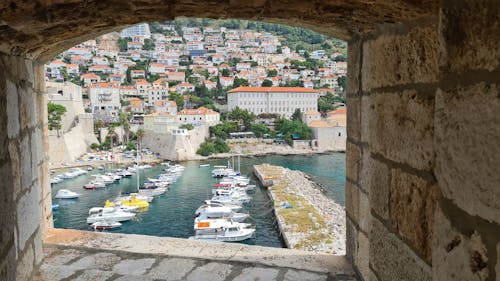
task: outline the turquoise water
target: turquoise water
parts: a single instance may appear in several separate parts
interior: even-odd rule
[[[147,211],[138,214],[134,221],[124,222],[121,228],[109,231],[115,232],[186,238],[194,234],[193,226],[194,212],[211,193],[212,185],[218,181],[212,178],[210,173],[214,165],[225,165],[228,160],[209,160],[205,161],[189,161],[179,163],[187,168],[174,184],[169,185],[169,191],[152,202]],[[53,203],[61,205],[54,213],[54,225],[58,228],[67,228],[85,230],[90,230],[86,222],[89,209],[93,207],[102,207],[107,199],[113,200],[122,192],[130,192],[136,189],[136,176],[125,178],[104,188],[93,191],[84,190],[82,186],[92,179],[91,175],[99,172],[95,170],[86,175],[52,186],[52,196],[56,194],[59,189],[65,188],[82,194],[81,198],[74,200],[67,200],[53,199]],[[314,180],[324,188],[326,194],[340,204],[344,206],[345,164],[345,154],[341,153],[322,155],[270,156],[241,159],[241,170],[243,175],[251,175],[251,167],[256,164],[267,163],[284,166],[288,168],[305,172],[312,176]],[[265,189],[259,186],[252,174],[252,180],[258,187],[251,195],[253,200],[241,211],[251,213],[250,222],[256,225],[256,236],[243,242],[247,244],[276,247],[284,246],[278,234],[272,209],[272,205]],[[159,165],[151,169],[140,171],[140,183],[144,182],[146,177],[154,177],[162,172],[163,167]],[[200,168],[199,164],[209,163],[212,167]],[[108,166],[106,171],[119,167]]]

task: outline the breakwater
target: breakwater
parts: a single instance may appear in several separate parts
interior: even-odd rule
[[[253,165],[253,171],[262,184],[268,187],[269,196],[273,201],[274,211],[280,231],[287,247],[291,248],[344,255],[346,250],[345,245],[346,234],[345,221],[345,212],[344,208],[328,197],[319,188],[305,173],[288,169],[283,167],[266,164]]]

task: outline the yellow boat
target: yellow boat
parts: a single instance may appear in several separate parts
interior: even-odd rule
[[[108,207],[114,207],[117,205],[112,202],[108,200],[107,199],[104,206],[105,208]]]
[[[137,193],[131,193],[130,195],[130,199],[128,200],[123,200],[121,201],[121,205],[126,206],[136,206],[139,208],[147,208],[149,205],[150,204],[146,201],[137,199]]]

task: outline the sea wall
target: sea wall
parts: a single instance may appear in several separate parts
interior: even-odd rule
[[[69,163],[74,161],[79,158],[82,154],[86,153],[89,146],[93,143],[98,143],[97,139],[93,133],[89,133],[85,128],[85,123],[80,123],[67,132],[58,134],[54,131],[49,133],[49,162],[54,165],[57,165],[63,163]]]
[[[327,197],[307,175],[299,171],[294,171],[283,167],[266,164],[254,165],[254,173],[265,186],[271,184],[268,188],[268,194],[273,201],[274,211],[280,231],[288,248],[292,248],[320,252],[330,253],[338,255],[346,255],[346,239],[345,212],[344,208],[331,199]]]
[[[209,135],[208,127],[202,126],[189,130],[187,134],[183,135],[168,133],[162,134],[147,130],[145,133],[142,143],[142,147],[151,149],[153,152],[158,153],[160,158],[175,161],[189,160],[197,158],[196,151]]]

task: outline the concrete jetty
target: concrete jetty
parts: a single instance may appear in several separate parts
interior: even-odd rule
[[[252,166],[254,173],[264,186],[268,187],[268,194],[273,201],[274,211],[280,231],[287,247],[297,249],[328,253],[339,255],[344,255],[346,250],[345,241],[346,237],[345,216],[344,208],[328,197],[311,181],[307,175],[299,171],[294,171],[283,167],[266,164]]]

